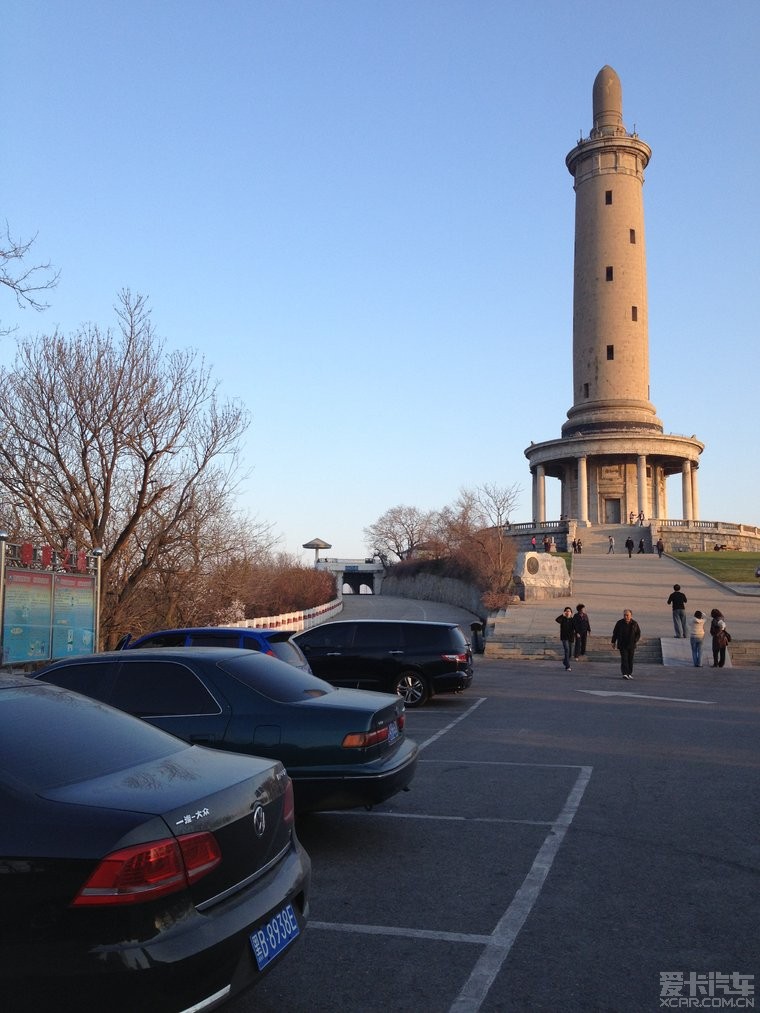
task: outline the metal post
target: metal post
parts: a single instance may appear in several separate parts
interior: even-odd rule
[[[97,653],[99,649],[100,625],[101,580],[101,566],[103,550],[99,548],[93,550],[92,554],[96,562],[95,606],[94,613],[94,652]]]
[[[5,660],[5,653],[3,641],[4,633],[4,614],[5,592],[5,572],[6,544],[9,536],[7,531],[1,529],[0,534],[0,664],[4,664]]]

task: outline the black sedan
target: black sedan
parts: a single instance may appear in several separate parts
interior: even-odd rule
[[[52,664],[35,677],[71,689],[123,709],[188,741],[227,750],[265,756],[282,761],[294,783],[296,808],[300,812],[376,805],[407,787],[415,772],[418,751],[415,743],[406,737],[404,701],[393,695],[335,688],[314,676],[269,656],[243,649],[187,647],[131,650],[76,657]]]
[[[171,1013],[184,1010],[210,1010],[259,979],[266,970],[288,953],[302,932],[307,917],[310,862],[295,836],[292,785],[281,763],[195,747],[99,702],[24,677],[0,675],[0,922],[0,995],[8,1013],[83,1010]]]

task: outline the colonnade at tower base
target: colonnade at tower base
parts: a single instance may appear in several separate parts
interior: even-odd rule
[[[656,541],[661,537],[667,553],[713,551],[717,548],[722,551],[760,551],[760,527],[724,521],[692,520],[646,517],[641,525],[635,517],[632,526],[627,521],[617,524],[591,524],[572,517],[551,521],[519,523],[506,525],[504,531],[515,539],[518,551],[532,550],[534,536],[537,550],[571,552],[573,540],[581,539],[584,551],[602,551],[610,533],[615,537],[618,548],[622,550],[622,542],[630,533],[637,544],[642,537],[647,551],[653,551]]]

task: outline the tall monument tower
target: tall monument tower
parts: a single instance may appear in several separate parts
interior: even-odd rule
[[[643,196],[644,173],[652,151],[635,133],[628,133],[623,124],[621,83],[614,69],[604,66],[593,84],[593,126],[588,138],[582,138],[566,158],[576,194],[573,331],[573,404],[567,413],[560,440],[531,445],[525,452],[533,477],[533,517],[538,523],[546,520],[545,478],[558,478],[562,486],[562,515],[585,524],[622,523],[631,513],[663,519],[668,517],[666,487],[667,475],[682,473],[682,519],[695,520],[698,514],[697,467],[703,445],[693,437],[666,435],[650,399],[648,321]]]

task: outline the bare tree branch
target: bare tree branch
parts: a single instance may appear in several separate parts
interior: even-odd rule
[[[0,243],[0,285],[4,286],[12,292],[19,308],[31,308],[39,312],[48,308],[48,304],[38,299],[38,294],[55,288],[58,283],[60,272],[54,270],[49,262],[31,266],[24,262],[37,237],[26,240],[14,238],[6,221],[2,239]],[[0,334],[7,334],[16,328],[0,328]]]

